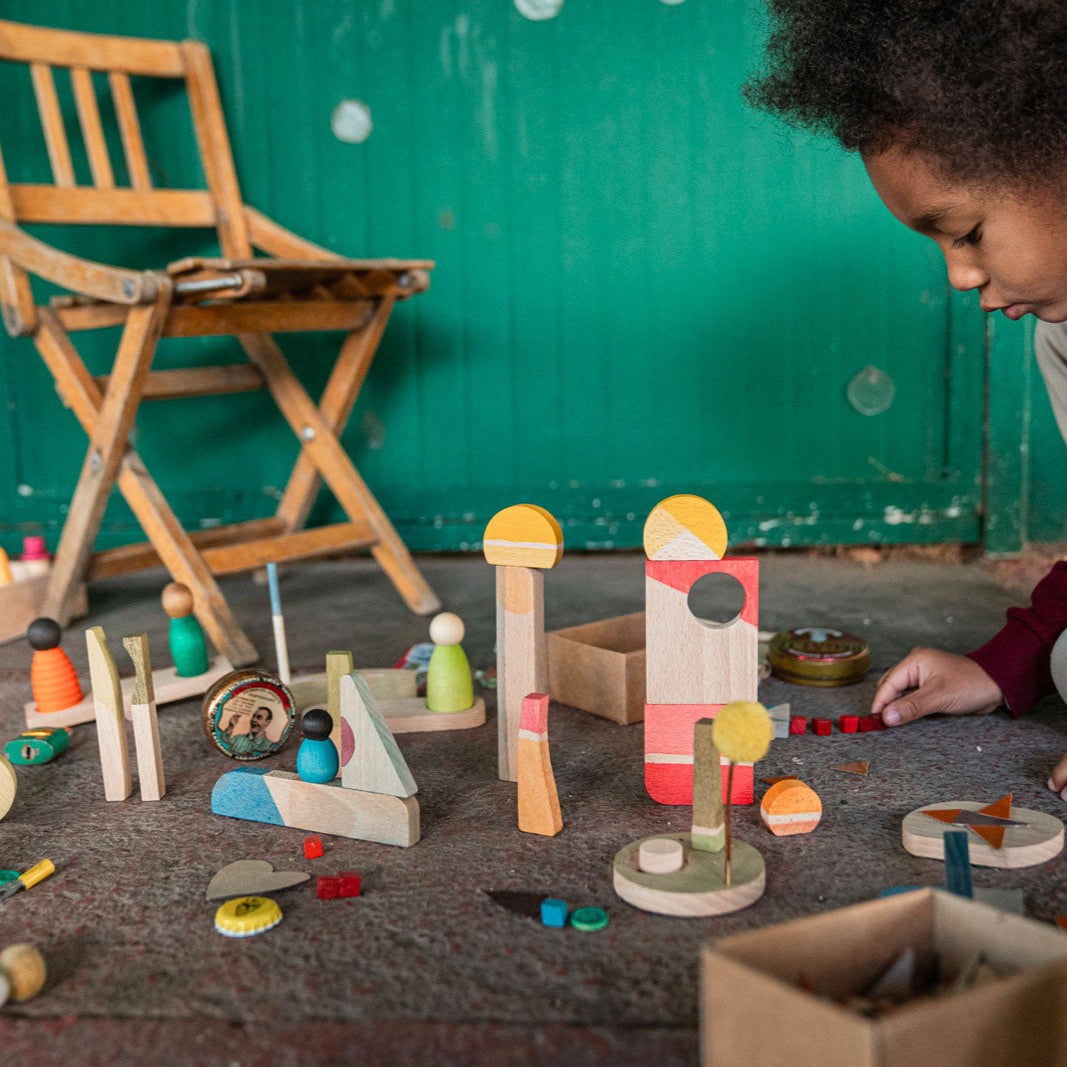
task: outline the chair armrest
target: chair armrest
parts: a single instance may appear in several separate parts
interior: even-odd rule
[[[293,233],[256,209],[245,205],[244,211],[250,239],[253,245],[272,256],[281,259],[327,260],[344,258],[333,252]]]
[[[31,236],[11,222],[0,219],[0,254],[31,273],[81,295],[118,304],[133,305],[152,302],[156,297],[159,287],[157,278],[152,272],[126,270],[82,259],[61,251]]]

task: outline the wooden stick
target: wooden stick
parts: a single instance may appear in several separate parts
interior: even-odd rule
[[[131,701],[131,717],[133,722],[141,801],[159,801],[166,791],[158,726],[157,712],[147,635],[143,633],[139,635],[128,635],[123,638],[123,643],[134,664],[136,679]]]
[[[271,605],[274,639],[279,676],[284,684],[289,685],[291,678],[284,618],[281,608],[277,572],[277,564],[269,561],[266,565]]]
[[[731,886],[731,820],[734,762],[730,760],[728,769],[725,817],[725,860],[724,881],[726,886]]]

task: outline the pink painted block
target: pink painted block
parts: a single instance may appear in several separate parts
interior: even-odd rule
[[[870,732],[875,728],[873,720],[871,716],[864,716],[859,719],[859,728],[861,733]]]
[[[832,732],[832,722],[827,718],[814,718],[813,723],[815,733],[820,736],[829,736]]]
[[[854,733],[858,731],[860,721],[858,716],[854,715],[843,715],[839,717],[839,729],[845,733]]]
[[[519,729],[539,734],[547,732],[547,720],[549,699],[547,695],[539,693],[531,693],[523,698],[521,707]]]
[[[874,731],[883,731],[888,729],[881,713],[871,715]]]
[[[805,733],[807,729],[808,719],[806,716],[801,716],[797,715],[790,718],[790,734],[796,735],[800,735]]]
[[[651,798],[662,804],[677,805],[691,805],[693,798],[693,764],[656,763],[646,762],[645,767],[646,788]],[[737,764],[734,769],[733,788],[733,804],[738,805],[752,804],[754,800],[754,767],[749,764]],[[723,767],[723,799],[726,799],[727,773]]]
[[[688,593],[697,580],[710,573],[725,573],[740,581],[745,593],[745,602],[740,614],[741,620],[758,627],[759,559],[755,557],[729,557],[721,560],[696,560],[686,561],[664,560],[646,560],[646,576],[683,593]]]
[[[724,704],[653,704],[645,703],[645,753],[693,755],[693,726],[701,718],[715,718]]]

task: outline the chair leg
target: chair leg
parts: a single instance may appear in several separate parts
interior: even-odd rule
[[[95,540],[125,450],[170,301],[168,286],[160,301],[152,305],[133,307],[129,313],[106,391],[91,430],[89,447],[62,532],[42,611],[65,627],[70,620],[78,586],[84,577]]]
[[[257,662],[260,657],[250,640],[237,624],[213,575],[188,534],[183,528],[138,455],[131,450],[125,457],[118,478],[118,486],[174,580],[187,585],[193,594],[196,617],[220,653],[226,656],[235,668]]]
[[[117,483],[174,578],[187,584],[193,592],[197,617],[218,649],[235,666],[242,666],[259,660],[255,648],[234,620],[211,573],[134,450],[127,447],[119,468]],[[44,361],[53,375],[62,398],[72,409],[86,433],[92,437],[105,399],[51,309],[41,308],[35,343]]]
[[[250,359],[262,372],[273,398],[301,442],[302,449],[320,473],[352,522],[369,522],[379,541],[371,551],[411,609],[420,616],[438,611],[441,603],[418,570],[406,547],[376,499],[356,470],[333,429],[322,415],[294,374],[277,345],[269,334],[241,334],[239,339]]]
[[[373,315],[364,327],[347,335],[319,402],[319,412],[336,436],[341,437],[377,349],[395,302],[391,296],[381,299]],[[308,454],[301,449],[275,515],[285,522],[287,530],[294,531],[304,527],[322,481],[320,473]]]

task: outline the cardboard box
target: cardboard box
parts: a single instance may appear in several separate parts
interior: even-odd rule
[[[701,1001],[702,1064],[717,1067],[968,1067],[1067,1065],[1067,937],[1059,929],[928,888],[722,939],[703,949]],[[864,991],[909,944],[915,949],[920,967],[935,953],[952,975],[979,949],[994,969],[1013,973],[958,994],[920,999],[872,1019],[825,999]],[[801,980],[825,997],[801,989]]]
[[[550,632],[546,635],[550,699],[625,724],[643,720],[645,697],[645,614],[641,612]]]
[[[41,615],[50,574],[43,574],[20,579],[17,560],[11,560],[11,569],[17,580],[0,587],[0,644],[15,640],[24,636],[28,627],[33,620]],[[87,614],[86,585],[80,584],[74,604],[72,618],[79,618]]]

